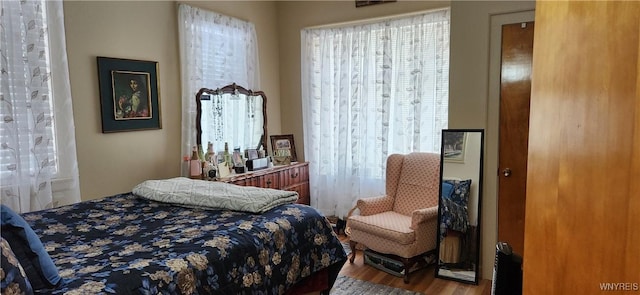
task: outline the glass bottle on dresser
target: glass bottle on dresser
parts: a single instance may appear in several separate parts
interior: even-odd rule
[[[215,180],[217,176],[216,159],[216,157],[215,153],[213,149],[213,143],[209,142],[208,141],[207,153],[205,154],[205,158],[203,164],[203,173],[204,179],[209,180]]]
[[[190,178],[200,178],[202,173],[202,167],[198,154],[198,150],[196,146],[194,146],[192,150],[192,153],[190,161],[190,175],[189,173]]]
[[[229,151],[229,147],[228,142],[225,142],[224,149],[224,160],[227,166],[227,167],[231,168],[233,167],[233,163],[230,152]]]

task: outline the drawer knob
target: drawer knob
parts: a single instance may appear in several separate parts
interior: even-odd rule
[[[269,178],[266,182],[267,185],[270,186],[272,182],[271,178],[270,180]]]
[[[292,174],[291,177],[291,178],[295,178],[300,174],[298,173],[294,173],[296,174]]]

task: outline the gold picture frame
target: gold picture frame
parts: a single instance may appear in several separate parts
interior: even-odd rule
[[[294,140],[293,134],[288,134],[284,135],[272,135],[270,136],[272,148],[273,155],[274,157],[278,156],[280,157],[289,156],[291,162],[297,162],[297,158]]]

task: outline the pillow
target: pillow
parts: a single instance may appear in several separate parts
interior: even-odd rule
[[[1,249],[0,266],[1,277],[0,284],[0,293],[5,294],[33,294],[33,290],[24,270],[16,257],[9,244],[4,238],[0,238],[0,251]]]
[[[1,209],[0,213],[2,230],[1,234],[7,241],[27,274],[27,276],[34,290],[48,289],[56,287],[61,281],[57,268],[48,254],[39,238],[26,221],[18,214],[5,205],[0,205]]]
[[[440,225],[442,236],[446,235],[447,230],[453,230],[465,233],[469,227],[467,206],[469,197],[471,179],[467,180],[443,180],[443,193]],[[448,197],[445,188],[448,184],[451,187]]]
[[[445,198],[449,199],[450,198],[453,191],[453,184],[449,183],[450,182],[443,181],[442,184],[442,197]]]
[[[466,180],[444,180],[444,182],[452,185],[452,190],[450,198],[454,202],[462,206],[466,207],[468,203],[470,191],[471,179]]]

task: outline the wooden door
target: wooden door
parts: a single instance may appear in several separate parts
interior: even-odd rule
[[[498,240],[508,242],[516,253],[524,254],[524,227],[527,172],[527,163],[529,120],[529,106],[531,90],[531,76],[534,28],[534,22],[521,23],[502,25],[501,60],[500,111],[499,144],[498,233]]]
[[[640,123],[640,1],[537,1],[535,15],[536,25],[530,120],[530,133],[528,167],[523,295],[604,294],[640,294]]]

